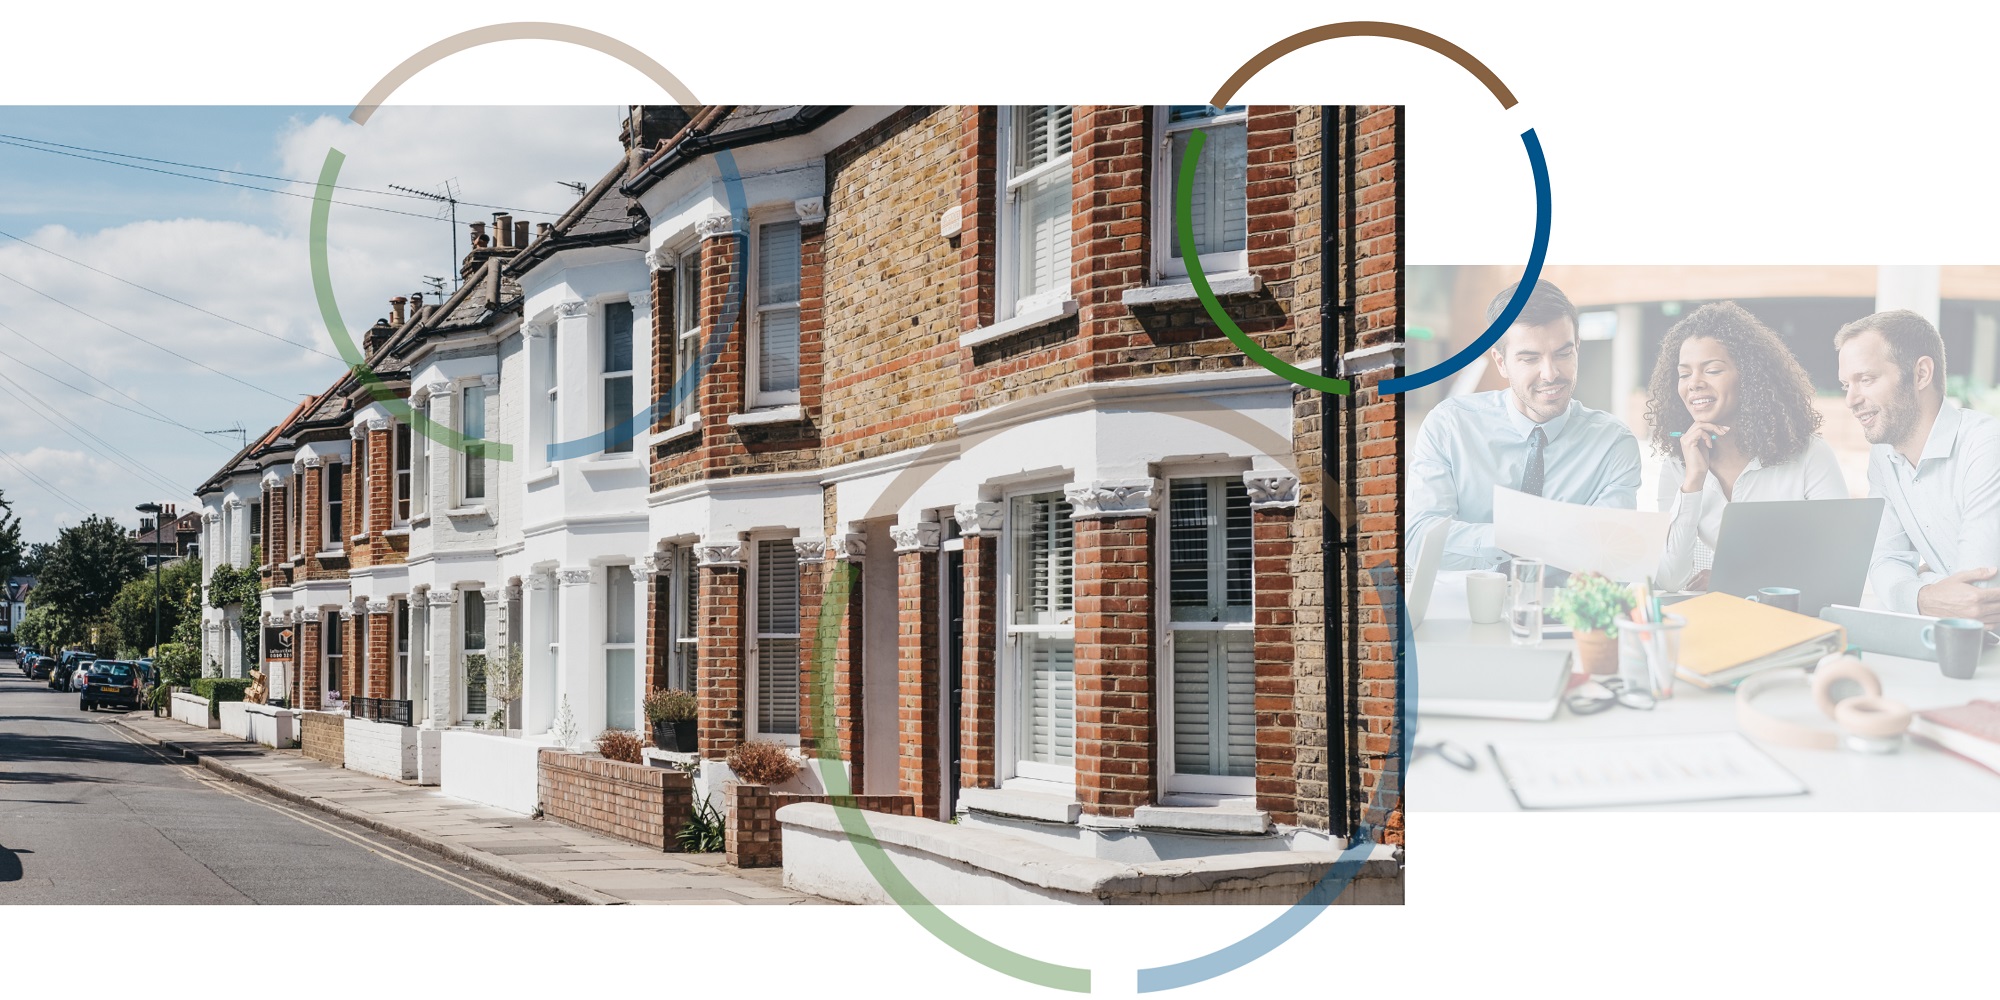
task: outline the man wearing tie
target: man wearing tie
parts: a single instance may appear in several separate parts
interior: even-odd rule
[[[1564,502],[1634,509],[1641,478],[1638,443],[1630,431],[1612,415],[1586,407],[1572,399],[1578,367],[1577,311],[1561,290],[1548,281],[1539,281],[1519,316],[1490,353],[1494,367],[1508,383],[1507,388],[1445,399],[1431,412],[1420,430],[1410,467],[1410,501],[1406,545],[1411,545],[1441,518],[1450,521],[1440,567],[1447,569],[1494,569],[1511,557],[1493,544],[1493,489],[1497,485]],[[1515,293],[1510,285],[1490,302],[1485,321],[1491,324]]]

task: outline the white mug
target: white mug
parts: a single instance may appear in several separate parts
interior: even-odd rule
[[[1466,575],[1466,587],[1469,616],[1472,622],[1480,624],[1493,624],[1501,621],[1509,593],[1509,581],[1505,574],[1493,571],[1472,571]]]

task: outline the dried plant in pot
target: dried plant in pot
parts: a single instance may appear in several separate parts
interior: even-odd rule
[[[651,727],[653,744],[659,749],[684,753],[696,752],[696,728],[697,704],[695,696],[691,692],[678,689],[655,689],[646,696],[644,710]]]
[[[598,737],[596,744],[599,754],[607,759],[636,764],[642,763],[642,744],[638,734],[621,730],[607,730]]]
[[[1555,601],[1553,611],[1557,617],[1572,629],[1577,644],[1577,672],[1599,675],[1617,672],[1617,622],[1632,610],[1636,602],[1630,589],[1594,572],[1573,575]]]
[[[789,780],[799,772],[800,764],[783,745],[763,740],[747,740],[736,745],[727,755],[726,764],[739,780],[747,784],[776,785]]]

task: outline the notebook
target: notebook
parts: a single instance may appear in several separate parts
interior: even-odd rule
[[[1548,809],[1633,806],[1807,794],[1804,783],[1740,733],[1509,740],[1489,744],[1489,749],[1518,805],[1524,809]]]
[[[1916,713],[1909,730],[1912,735],[1928,741],[1942,749],[2000,774],[2000,702],[1988,700],[1974,700],[1965,705]]]
[[[1810,665],[1825,656],[1846,649],[1845,631],[1840,625],[1719,592],[1712,592],[1674,604],[1671,613],[1687,619],[1679,650],[1678,677],[1702,688],[1727,687],[1754,673],[1780,667]]]

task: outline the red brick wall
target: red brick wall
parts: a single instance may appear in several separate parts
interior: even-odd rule
[[[698,634],[700,677],[697,687],[698,715],[698,743],[702,757],[720,758],[744,738],[744,605],[742,597],[743,569],[740,565],[722,566],[704,566],[699,569]]]
[[[392,677],[394,652],[391,643],[393,615],[385,613],[370,613],[365,620],[368,631],[367,650],[366,696],[373,698],[389,698]]]
[[[818,803],[862,809],[872,812],[906,816],[916,815],[914,800],[905,795],[854,795],[840,796],[773,793],[768,786],[739,783],[730,786],[725,828],[725,861],[740,868],[778,866],[782,864],[782,831],[774,816],[778,808],[797,803]]]
[[[1156,801],[1154,673],[1155,669],[1152,612],[1152,518],[1145,515],[1079,519],[1075,523],[1075,753],[1077,797],[1085,814],[1128,818],[1136,807]]]
[[[898,793],[915,799],[917,816],[937,819],[942,791],[940,753],[943,704],[940,691],[939,636],[940,614],[939,552],[933,550],[898,553],[898,687],[897,710],[899,730]]]
[[[865,726],[861,710],[863,686],[863,593],[864,562],[828,558],[829,573],[845,574],[845,583],[830,582],[828,587],[843,586],[846,595],[836,647],[836,659],[834,665],[836,709],[841,754],[848,763],[850,788],[864,788],[865,751]]]
[[[627,763],[553,749],[542,749],[539,756],[539,797],[544,818],[664,851],[678,851],[677,835],[687,824],[692,814],[692,779],[681,771]]]
[[[964,635],[960,731],[961,735],[961,787],[988,788],[996,786],[997,731],[996,727],[998,618],[1000,611],[997,580],[998,536],[994,534],[965,536],[963,554],[964,594]]]
[[[1258,808],[1269,812],[1274,823],[1291,825],[1298,822],[1295,746],[1299,737],[1296,704],[1294,614],[1291,606],[1294,587],[1291,563],[1294,553],[1292,509],[1275,507],[1254,510],[1252,568],[1253,581],[1254,705],[1256,732],[1256,796]]]
[[[316,620],[298,624],[294,646],[294,657],[298,667],[296,672],[302,689],[298,702],[304,709],[317,709],[321,707],[321,665],[322,624]]]

